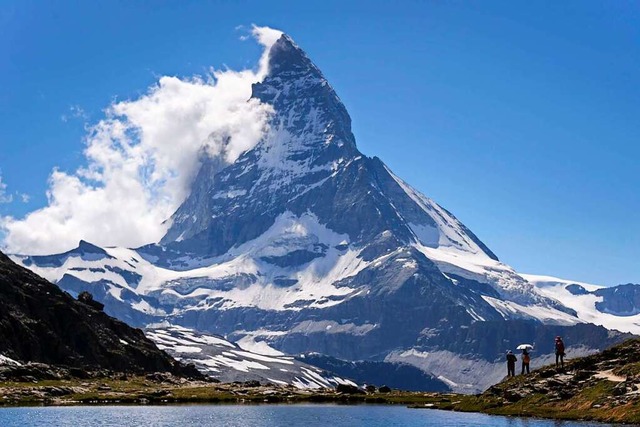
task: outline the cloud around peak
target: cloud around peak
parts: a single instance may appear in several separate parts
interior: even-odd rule
[[[3,247],[13,253],[45,254],[67,250],[75,246],[81,238],[103,246],[110,245],[132,247],[158,241],[166,232],[164,223],[186,197],[203,155],[223,158],[225,163],[232,163],[243,152],[253,147],[267,131],[271,107],[251,98],[251,85],[263,79],[267,73],[269,49],[283,33],[270,28],[253,26],[251,34],[265,49],[255,70],[212,70],[208,75],[185,78],[162,76],[142,95],[134,99],[114,103],[106,108],[102,119],[90,127],[85,139],[84,164],[74,172],[67,172],[54,169],[48,180],[47,205],[28,214],[24,218],[0,217],[0,228],[4,234]],[[0,197],[5,189],[0,180]]]
[[[260,81],[269,73],[269,56],[271,48],[284,33],[279,30],[264,26],[258,26],[252,23],[251,33],[251,37],[264,47],[264,50],[259,61],[258,76]],[[249,36],[243,36],[242,39],[245,40],[249,38]]]
[[[252,27],[252,34],[259,43],[264,46],[267,52],[284,33],[279,30],[264,26],[265,27],[259,27],[254,24]]]

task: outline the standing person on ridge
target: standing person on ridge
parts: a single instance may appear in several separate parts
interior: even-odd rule
[[[514,377],[515,375],[515,362],[517,361],[517,357],[513,354],[511,350],[508,350],[506,355],[508,372],[508,377],[510,376]]]
[[[556,365],[556,369],[558,366],[560,362],[560,364],[562,369],[564,369],[565,346],[561,337],[557,336],[555,339],[555,345]]]
[[[530,356],[528,350],[525,348],[522,353],[522,368],[521,375],[525,375],[525,368],[528,375],[530,372]]]

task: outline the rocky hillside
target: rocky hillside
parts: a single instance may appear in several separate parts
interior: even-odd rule
[[[640,339],[632,339],[597,354],[569,361],[565,365],[565,369],[556,369],[554,364],[532,372],[531,375],[519,376],[505,380],[477,396],[467,396],[456,399],[443,398],[438,401],[421,407],[469,411],[478,411],[492,414],[545,417],[546,418],[592,420],[607,422],[640,423]]]
[[[170,372],[176,374],[197,373],[178,363],[143,335],[141,330],[132,328],[104,313],[100,303],[93,301],[89,298],[79,301],[49,282],[30,271],[17,265],[0,252],[0,364],[21,364],[27,362],[37,362],[54,365],[60,365],[87,370],[104,370],[138,372]]]

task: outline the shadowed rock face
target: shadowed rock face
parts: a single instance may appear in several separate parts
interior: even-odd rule
[[[313,365],[352,379],[360,384],[365,384],[377,386],[386,386],[399,389],[415,391],[433,391],[446,392],[450,391],[449,386],[437,378],[424,372],[418,368],[407,364],[378,361],[347,361],[315,353],[302,355],[297,359]]]
[[[134,329],[102,312],[97,304],[87,304],[74,299],[68,294],[30,271],[15,264],[0,252],[0,354],[19,361],[28,362],[39,362],[88,369],[107,369],[117,371],[152,372],[158,371],[182,374],[189,371],[155,346],[139,329]]]
[[[596,308],[602,312],[622,316],[632,316],[640,313],[640,285],[630,283],[610,288],[600,289],[594,292],[595,295],[602,297],[602,301],[596,304]]]

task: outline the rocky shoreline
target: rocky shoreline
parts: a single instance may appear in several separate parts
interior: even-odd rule
[[[366,391],[356,387],[343,385],[334,390],[330,389],[304,390],[291,386],[263,384],[257,381],[226,383],[220,383],[215,380],[189,379],[166,373],[156,373],[141,375],[106,372],[85,373],[84,378],[69,376],[53,378],[58,373],[45,365],[37,364],[25,365],[19,375],[13,375],[11,379],[0,382],[0,406],[71,405],[146,404],[171,404],[218,403],[235,404],[290,403],[333,403],[354,404],[365,403],[388,404],[421,404],[430,402],[434,399],[440,399],[442,395],[435,393],[426,393],[395,391],[385,387],[368,387]],[[37,372],[52,374],[43,379],[38,379],[33,375]]]

